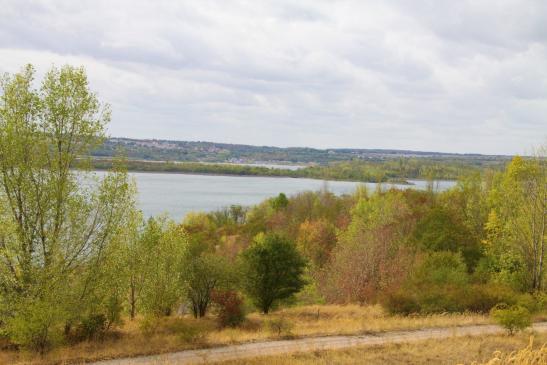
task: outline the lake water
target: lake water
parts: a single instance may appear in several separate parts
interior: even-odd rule
[[[267,198],[275,196],[282,192],[289,196],[304,191],[316,191],[325,187],[337,195],[349,194],[355,191],[356,187],[363,183],[338,181],[325,181],[309,179],[293,178],[228,176],[155,173],[129,173],[135,178],[139,193],[139,205],[146,217],[163,213],[167,213],[172,217],[179,220],[187,213],[193,211],[210,211],[236,204],[246,206],[256,204]],[[396,186],[402,188],[413,188],[424,189],[428,183],[424,181],[413,181],[415,185],[403,185],[383,184],[387,186]],[[436,185],[436,189],[443,190],[455,185],[453,181],[439,181]],[[377,184],[371,183],[365,183],[369,188],[374,189]]]

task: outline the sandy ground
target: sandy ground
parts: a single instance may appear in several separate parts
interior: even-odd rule
[[[473,326],[427,329],[409,331],[395,331],[372,335],[311,337],[299,339],[258,342],[205,349],[183,351],[165,354],[103,361],[92,363],[92,365],[167,365],[200,364],[222,361],[233,360],[298,352],[304,352],[341,349],[358,346],[362,346],[409,342],[431,339],[441,339],[456,336],[461,336],[491,334],[496,334],[504,331],[500,327],[493,325],[477,325]],[[538,331],[547,331],[547,322],[533,324],[533,330]]]

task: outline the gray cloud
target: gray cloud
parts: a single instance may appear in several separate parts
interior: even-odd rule
[[[512,154],[524,152],[544,141],[547,131],[547,3],[541,0],[512,1],[324,1],[320,0],[284,1],[50,1],[0,0],[0,72],[15,72],[25,63],[34,63],[41,74],[53,64],[59,65],[67,63],[86,66],[92,85],[102,99],[112,104],[114,113],[110,133],[116,136],[167,138],[288,146],[389,148]]]

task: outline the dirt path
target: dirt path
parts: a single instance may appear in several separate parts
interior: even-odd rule
[[[379,345],[381,344],[409,342],[430,339],[441,339],[454,336],[493,334],[499,333],[503,331],[500,327],[492,325],[476,325],[461,327],[426,329],[411,331],[396,331],[373,335],[337,336],[314,337],[290,340],[258,342],[205,349],[181,351],[167,354],[118,359],[92,363],[92,365],[168,365],[197,364],[257,357],[289,353],[339,349],[357,346]],[[547,331],[547,322],[535,323],[533,327],[536,331]]]

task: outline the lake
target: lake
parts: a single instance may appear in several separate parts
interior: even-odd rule
[[[357,186],[364,183],[337,181],[325,181],[310,179],[294,178],[232,176],[204,175],[156,173],[129,173],[135,179],[139,193],[139,205],[146,217],[166,213],[178,220],[182,219],[189,211],[210,211],[236,204],[246,206],[256,204],[267,198],[275,196],[282,192],[289,196],[304,191],[316,191],[325,187],[337,195],[353,193]],[[385,184],[385,186],[396,186],[400,188],[413,188],[424,189],[428,183],[424,181],[412,181],[416,185],[403,185]],[[454,181],[439,181],[436,185],[436,189],[443,190],[455,185]],[[371,183],[365,183],[367,187],[374,189],[377,184]]]

